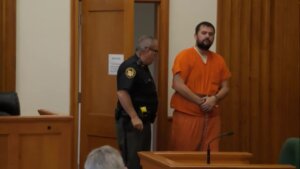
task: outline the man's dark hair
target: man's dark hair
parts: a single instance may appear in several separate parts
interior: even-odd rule
[[[214,25],[209,22],[205,21],[200,23],[196,26],[195,30],[195,34],[197,34],[201,26],[205,26],[213,28],[214,33],[215,33],[215,29]]]

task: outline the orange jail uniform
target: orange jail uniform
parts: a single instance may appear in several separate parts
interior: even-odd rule
[[[221,124],[219,107],[215,106],[212,111],[205,115],[205,113],[201,110],[199,105],[186,99],[177,92],[172,95],[171,102],[171,106],[174,110],[170,143],[170,149],[180,151],[195,151],[197,150],[206,151],[208,141],[220,134],[220,128]],[[210,96],[217,93],[223,81],[227,80],[232,75],[228,69],[222,56],[216,53],[209,51],[206,64],[204,63],[195,48],[192,47],[181,51],[176,57],[172,68],[173,76],[179,73],[180,76],[188,88],[197,95],[204,96]],[[211,144],[211,151],[218,151],[218,139]]]

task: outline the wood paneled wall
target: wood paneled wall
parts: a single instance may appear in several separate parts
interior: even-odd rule
[[[0,0],[0,91],[15,91],[16,63],[16,8],[16,1],[14,0]]]
[[[225,151],[245,151],[253,153],[254,157],[253,162],[260,163],[277,163],[281,146],[287,137],[300,137],[300,76],[299,67],[300,63],[299,58],[299,21],[300,17],[299,8],[299,0],[291,0],[287,1],[277,0],[218,0],[217,51],[224,56],[232,73],[230,84],[231,89],[229,94],[222,104],[223,111],[222,116],[222,131],[232,130],[236,133],[234,137],[230,138],[224,138],[221,142],[221,149]]]

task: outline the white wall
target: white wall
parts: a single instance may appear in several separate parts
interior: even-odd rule
[[[174,59],[177,53],[182,50],[186,48],[191,47],[195,44],[194,35],[194,30],[197,24],[203,21],[209,21],[217,27],[216,23],[217,19],[217,0],[170,0],[169,36],[169,77],[168,81],[169,89],[168,91],[169,95],[169,104],[170,102],[170,98],[174,91],[171,87],[172,81],[172,73],[171,71]],[[171,115],[173,110],[171,110],[169,105],[168,115]],[[215,50],[215,42],[210,50]]]
[[[17,62],[16,79],[16,90],[19,96],[21,108],[21,115],[38,115],[37,109],[43,108],[63,114],[69,114],[70,82],[70,0],[17,0],[17,54],[16,58]]]

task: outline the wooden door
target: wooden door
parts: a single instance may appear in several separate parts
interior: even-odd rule
[[[104,145],[111,145],[117,147],[115,131],[114,111],[117,100],[116,93],[116,76],[112,75],[108,75],[108,54],[124,54],[126,59],[133,51],[133,18],[134,0],[84,0],[82,3],[82,41],[81,70],[81,125],[80,168],[82,168],[87,155],[94,148]]]

